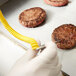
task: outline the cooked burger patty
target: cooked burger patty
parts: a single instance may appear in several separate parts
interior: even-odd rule
[[[67,0],[44,0],[46,4],[50,4],[50,5],[58,7],[63,6],[67,4],[68,4],[69,1]]]
[[[73,48],[76,44],[76,26],[75,26],[71,24],[64,24],[60,26],[53,31],[52,36],[53,41],[57,44],[58,48],[65,49],[69,49]]]
[[[23,26],[28,27],[34,27],[38,26],[44,21],[46,17],[46,13],[45,10],[41,9],[43,8],[37,7],[33,7],[35,8],[31,8],[23,11],[19,16],[19,21]]]

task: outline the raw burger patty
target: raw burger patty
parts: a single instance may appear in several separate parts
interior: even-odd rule
[[[44,0],[46,4],[49,4],[53,6],[60,7],[58,6],[63,6],[68,4],[68,0]]]
[[[45,19],[46,18],[46,14],[45,10],[41,9],[43,8],[37,7],[33,7],[35,8],[31,8],[23,11],[19,16],[19,21],[23,26],[32,28],[33,27],[39,26]]]
[[[76,26],[75,26],[71,24],[65,24],[63,25],[62,25],[55,29],[52,34],[52,38],[55,43],[56,43],[58,48],[65,49],[69,49],[73,48],[76,44]]]

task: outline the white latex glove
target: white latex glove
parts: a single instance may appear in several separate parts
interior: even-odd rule
[[[37,53],[39,52],[32,50],[28,50],[24,56],[18,60],[11,70],[9,74],[6,76],[62,76],[61,71],[61,65],[59,63],[57,55],[56,46],[53,42],[51,42],[46,45],[46,49],[42,50],[44,51],[40,53],[41,54],[37,56]]]

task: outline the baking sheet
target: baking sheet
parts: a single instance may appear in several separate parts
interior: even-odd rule
[[[76,25],[76,0],[70,0],[70,2],[67,6],[61,7],[55,7],[48,5],[45,4],[43,0],[10,0],[10,1],[6,3],[6,4],[1,7],[2,10],[4,15],[6,18],[8,22],[11,26],[13,28],[18,32],[26,36],[35,38],[40,40],[43,45],[45,43],[51,41],[51,34],[54,29],[59,26],[63,24],[66,24],[71,23],[75,25]],[[24,10],[29,8],[33,8],[31,7],[42,7],[47,13],[47,18],[45,22],[44,24],[43,22],[43,25],[36,28],[28,28],[24,27],[19,23],[18,18],[19,14]],[[74,48],[74,49],[66,51],[66,50],[56,49],[58,50],[58,54],[63,66],[62,69],[66,72],[71,76],[76,76],[75,69],[76,71],[76,48]],[[31,46],[27,44],[19,40],[18,40],[8,33],[2,25],[0,22],[0,30],[6,34],[7,35],[14,39],[20,43],[24,46],[28,48]]]

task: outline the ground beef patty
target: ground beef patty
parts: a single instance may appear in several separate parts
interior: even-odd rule
[[[46,13],[45,10],[41,9],[43,8],[37,7],[33,7],[35,8],[31,8],[23,11],[19,16],[19,21],[23,26],[28,27],[34,27],[38,26],[44,21],[46,17]]]
[[[51,5],[54,6],[58,7],[63,6],[67,4],[68,4],[69,1],[67,0],[44,0],[45,2],[46,3]]]
[[[62,25],[57,28],[53,31],[52,36],[53,41],[57,44],[58,48],[65,49],[69,49],[73,48],[76,44],[76,26],[75,26],[71,24],[65,24],[63,25]]]

